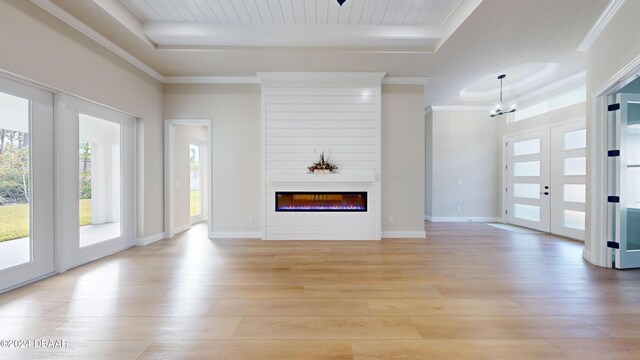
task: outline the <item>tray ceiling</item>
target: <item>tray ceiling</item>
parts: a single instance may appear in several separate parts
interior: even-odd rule
[[[348,0],[341,6],[334,0],[185,0],[179,1],[157,0],[120,0],[142,22],[142,30],[146,37],[158,47],[303,47],[381,49],[430,52],[435,52],[483,0]]]

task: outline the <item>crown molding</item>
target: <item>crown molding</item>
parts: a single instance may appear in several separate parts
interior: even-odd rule
[[[261,84],[261,79],[257,76],[165,76],[164,79],[164,83],[171,84]]]
[[[603,12],[591,28],[582,41],[578,47],[577,50],[581,52],[587,52],[593,44],[605,29],[609,23],[616,14],[624,4],[625,0],[611,0]]]
[[[30,0],[36,5],[89,38],[123,59],[150,76],[161,82],[164,82],[164,77],[158,72],[105,37],[77,18],[67,12],[55,4],[50,0]]]
[[[334,86],[349,85],[380,86],[382,80],[386,73],[384,72],[258,72],[257,74],[263,84],[267,84],[271,86],[280,85],[286,85],[307,84],[311,82],[317,85]]]

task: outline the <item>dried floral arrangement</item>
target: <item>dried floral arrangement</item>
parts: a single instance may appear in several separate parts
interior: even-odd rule
[[[323,151],[320,155],[320,160],[312,165],[308,167],[309,173],[313,173],[317,171],[328,171],[332,172],[338,168],[337,166],[331,163],[327,160],[325,160],[324,152]]]

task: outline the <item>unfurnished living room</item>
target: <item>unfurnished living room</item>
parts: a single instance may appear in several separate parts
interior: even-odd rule
[[[0,0],[0,359],[217,359],[221,360],[476,359],[640,359],[640,0]]]

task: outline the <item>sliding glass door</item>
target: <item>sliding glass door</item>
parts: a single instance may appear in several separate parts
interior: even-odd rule
[[[7,288],[44,276],[54,271],[53,180],[53,94],[0,77],[0,291]]]
[[[62,166],[64,173],[64,196],[61,200],[66,209],[64,238],[65,256],[64,262],[69,268],[132,246],[135,232],[134,221],[135,130],[135,121],[133,117],[73,98],[62,96],[57,103],[62,110],[62,115],[67,131],[60,135],[64,144],[64,162]]]

